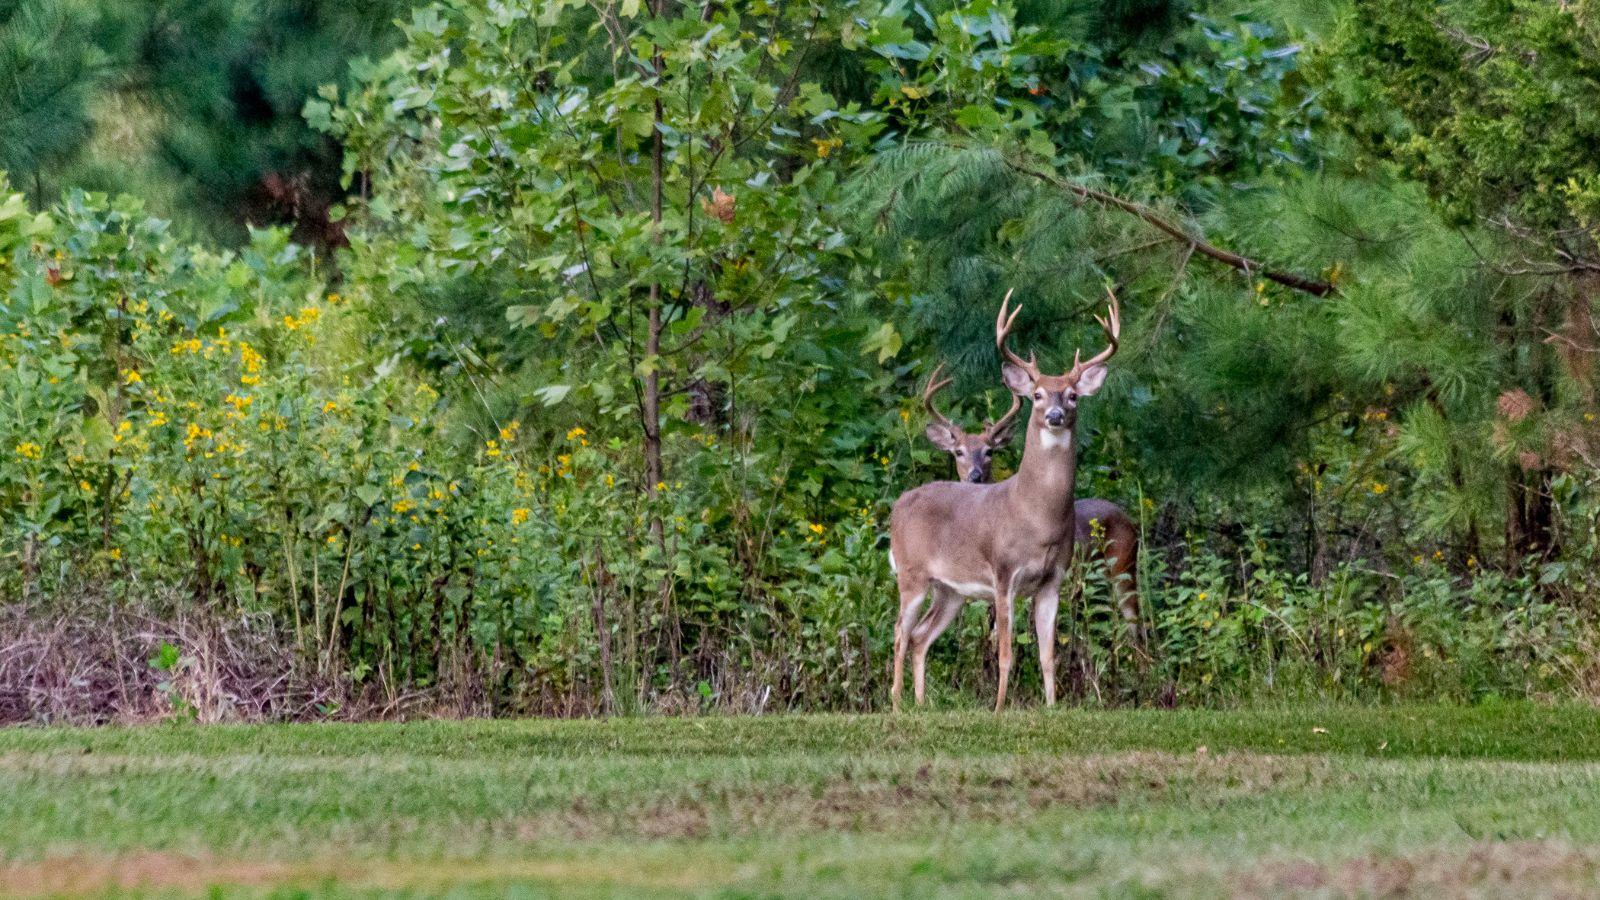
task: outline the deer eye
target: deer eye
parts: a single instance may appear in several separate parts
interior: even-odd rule
[[[1068,402],[1075,402],[1078,398],[1078,393],[1070,389],[1065,395]]]
[[[957,457],[965,456],[966,452],[964,448],[957,448],[954,452]]]
[[[1045,394],[1043,390],[1036,390],[1034,393],[1033,398],[1038,401],[1042,401],[1045,397]]]

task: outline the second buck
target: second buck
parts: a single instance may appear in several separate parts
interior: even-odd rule
[[[1076,355],[1073,368],[1060,376],[1043,375],[1033,358],[1025,360],[1008,349],[1005,342],[1021,309],[1008,312],[1009,291],[996,321],[996,344],[1002,355],[1002,376],[1014,395],[1032,400],[1023,456],[1017,474],[999,483],[933,482],[908,491],[898,499],[891,514],[890,561],[896,573],[900,608],[896,620],[892,704],[899,709],[906,651],[920,610],[931,593],[936,606],[968,597],[990,599],[995,606],[999,662],[996,711],[1004,707],[1012,660],[1014,607],[1018,598],[1033,596],[1035,630],[1047,706],[1055,703],[1054,659],[1056,618],[1063,569],[1073,555],[1075,535],[1071,517],[1075,484],[1075,428],[1079,401],[1097,392],[1107,376],[1106,362],[1117,352],[1120,323],[1116,298],[1112,295],[1108,319],[1100,320],[1110,344],[1088,361]]]
[[[1136,576],[1138,527],[1121,507],[1102,498],[1075,499],[1072,518],[1075,542],[1093,559],[1103,559],[1121,615],[1137,636],[1139,609]],[[993,453],[1010,442],[1012,422],[1020,407],[1020,398],[1015,395],[1009,411],[998,420],[986,424],[981,432],[970,434],[939,411],[934,402],[935,396],[953,380],[940,378],[942,363],[932,374],[921,398],[931,421],[924,432],[930,441],[953,456],[959,481],[980,484],[990,482]],[[912,658],[914,696],[919,705],[924,702],[926,659],[930,646],[952,624],[967,599],[959,596],[934,602],[913,628],[909,647]]]

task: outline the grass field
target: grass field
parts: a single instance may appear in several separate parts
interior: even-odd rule
[[[1514,704],[1469,708],[1292,709],[1255,711],[939,713],[911,715],[210,727],[0,731],[0,894],[203,893],[543,895],[963,895],[1020,891],[1117,896],[1334,894],[1583,895],[1600,893],[1600,711]]]

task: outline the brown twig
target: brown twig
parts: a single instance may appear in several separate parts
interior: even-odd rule
[[[1274,270],[1257,261],[1214,245],[1199,235],[1192,234],[1145,205],[1076,183],[1012,159],[1006,159],[1006,166],[1016,172],[1075,195],[1135,216],[1177,241],[1190,247],[1195,252],[1250,275],[1255,275],[1285,286],[1320,297],[1327,297],[1338,292],[1332,283],[1289,272]]]

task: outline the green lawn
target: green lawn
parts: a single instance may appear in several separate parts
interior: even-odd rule
[[[1600,711],[1514,704],[1469,708],[1422,707],[1207,711],[955,713],[565,722],[552,721],[0,731],[0,893],[202,893],[215,886],[249,894],[693,894],[837,896],[1041,892],[1078,895],[1433,894],[1600,894]]]

